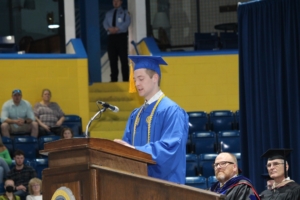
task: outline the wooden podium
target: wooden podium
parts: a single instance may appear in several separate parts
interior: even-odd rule
[[[155,164],[150,155],[105,139],[91,138],[78,138],[74,139],[66,139],[44,144],[44,150],[39,152],[49,156],[49,168],[45,169],[42,174],[43,178],[43,184],[42,188],[44,200],[52,200],[62,199],[56,195],[71,195],[64,199],[88,200],[117,200],[121,199],[128,200],[154,199],[155,200],[176,199],[180,200],[187,199],[210,200],[225,199],[225,196],[199,189],[158,179],[147,176],[147,165]],[[62,187],[68,188],[68,193],[57,189]]]

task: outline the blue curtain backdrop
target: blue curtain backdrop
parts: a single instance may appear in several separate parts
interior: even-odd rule
[[[259,192],[264,191],[266,181],[261,178],[261,174],[267,172],[265,165],[267,161],[260,157],[268,148],[290,148],[294,150],[288,160],[290,165],[289,174],[290,178],[300,183],[300,170],[299,172],[300,161],[300,78],[300,0],[262,0],[244,3],[240,3],[238,9],[239,41],[239,58],[240,112],[240,127],[242,140],[243,174],[251,179]]]

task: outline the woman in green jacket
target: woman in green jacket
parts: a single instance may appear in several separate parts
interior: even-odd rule
[[[11,165],[12,161],[12,160],[10,156],[9,152],[5,146],[2,142],[2,140],[0,140],[0,186],[2,182],[3,184],[3,181],[6,176],[10,170],[9,165]]]

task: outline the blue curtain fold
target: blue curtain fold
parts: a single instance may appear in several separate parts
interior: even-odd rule
[[[290,166],[289,173],[290,178],[300,183],[300,172],[298,168],[300,165],[300,97],[300,0],[262,0],[244,3],[240,3],[238,9],[239,53],[239,83],[240,113],[240,124],[242,147],[243,166],[242,166],[243,174],[251,179],[259,192],[265,189],[265,180],[260,176],[267,171],[265,167],[266,161],[260,157],[268,148],[289,148],[293,149],[292,153],[288,160]]]

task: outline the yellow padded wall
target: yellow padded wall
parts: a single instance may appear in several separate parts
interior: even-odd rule
[[[168,64],[168,66],[161,65],[162,77],[161,88],[164,93],[187,111],[204,111],[209,112],[213,110],[219,110],[223,109],[235,111],[239,109],[238,73],[238,54],[233,54],[231,55],[221,55],[177,56],[167,56],[163,57]],[[145,42],[141,42],[139,45],[140,55],[151,55],[151,52],[149,51]]]
[[[11,98],[11,93],[13,89],[18,88],[22,90],[23,95],[23,99],[28,100],[33,107],[36,102],[41,101],[41,93],[44,88],[50,89],[52,93],[51,101],[57,102],[65,113],[66,114],[74,114],[82,116],[83,132],[89,119],[88,78],[87,59],[0,59],[0,82],[1,80],[0,89],[1,93],[0,100],[1,108],[5,101]]]

